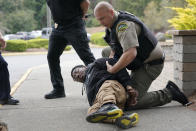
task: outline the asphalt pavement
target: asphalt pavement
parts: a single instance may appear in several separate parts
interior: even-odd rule
[[[23,83],[15,89],[14,97],[20,100],[20,104],[15,106],[11,106],[7,105],[0,107],[0,120],[8,124],[9,131],[114,131],[123,130],[112,124],[108,124],[98,123],[95,124],[89,123],[85,120],[87,110],[89,106],[85,95],[82,97],[82,84],[73,81],[70,75],[71,68],[78,64],[83,64],[79,59],[74,59],[70,61],[62,61],[61,66],[64,80],[65,90],[67,96],[64,98],[49,100],[44,99],[44,95],[49,92],[50,92],[52,88],[50,80],[49,70],[47,65],[38,66],[32,69],[25,78]],[[173,102],[164,106],[148,109],[137,110],[126,112],[127,113],[137,112],[140,117],[137,126],[127,130],[134,131],[196,131],[196,112],[182,106],[178,102]],[[158,90],[164,88],[168,80],[173,80],[173,61],[166,61],[164,69],[162,73],[156,81],[151,85],[150,91],[154,90]]]

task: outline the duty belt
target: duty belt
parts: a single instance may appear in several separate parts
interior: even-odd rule
[[[164,52],[162,58],[154,60],[151,61],[146,63],[147,64],[152,65],[156,65],[163,64],[165,59],[165,55]]]

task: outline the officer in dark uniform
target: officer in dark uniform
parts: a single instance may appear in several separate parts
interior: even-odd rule
[[[63,78],[62,79],[60,64],[60,59],[59,59],[65,48],[68,44],[71,44],[79,56],[80,58],[84,63],[86,65],[93,62],[95,59],[89,47],[88,42],[89,42],[85,28],[84,18],[87,11],[90,3],[89,0],[47,0],[47,3],[51,11],[53,18],[54,22],[58,25],[53,30],[49,40],[49,46],[48,53],[47,57],[50,71],[52,86],[53,84],[53,89],[50,93],[45,95],[46,100],[47,99],[52,99],[56,98],[65,97]]]
[[[0,104],[4,105],[3,104],[15,105],[19,103],[19,101],[10,96],[10,88],[9,73],[7,66],[8,65],[6,61],[4,59],[1,54],[1,51],[0,54]],[[0,32],[0,46],[1,48],[5,48],[6,47],[6,43],[3,38],[2,34]]]

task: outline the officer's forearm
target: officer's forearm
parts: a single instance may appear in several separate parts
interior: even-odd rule
[[[82,5],[80,5],[83,12],[83,16],[84,15],[87,13],[90,3],[90,1],[89,0],[85,0],[80,4]]]
[[[131,48],[129,49],[125,52],[124,52],[116,64],[112,67],[111,71],[112,73],[116,73],[117,72],[123,68],[124,68],[134,60],[137,54],[137,52],[136,48]]]

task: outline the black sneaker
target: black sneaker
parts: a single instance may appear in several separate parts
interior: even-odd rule
[[[54,90],[49,93],[45,95],[45,99],[53,99],[65,97],[67,96],[65,94],[64,91],[58,91]]]
[[[10,96],[8,99],[4,100],[0,100],[0,104],[5,105],[17,105],[19,102],[19,100],[15,99],[14,98]]]
[[[134,126],[138,123],[139,119],[139,115],[136,113],[131,113],[133,114],[125,115],[124,115],[116,119],[115,124],[119,127],[125,129],[127,129]]]
[[[183,105],[185,105],[190,102],[188,100],[187,97],[183,94],[185,93],[181,92],[177,85],[171,81],[168,81],[168,83],[166,87],[171,93],[172,95],[172,99],[182,104]]]
[[[4,105],[6,102],[6,100],[0,100],[0,105]]]
[[[87,121],[93,123],[102,122],[104,120],[115,119],[122,116],[123,112],[122,110],[118,108],[115,104],[107,104],[103,105],[100,109],[93,113],[87,116],[86,119]]]
[[[19,102],[19,100],[12,98],[14,97],[9,97],[9,98],[6,102],[5,104],[10,105],[17,105]]]

